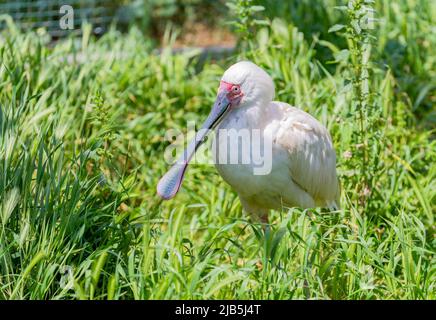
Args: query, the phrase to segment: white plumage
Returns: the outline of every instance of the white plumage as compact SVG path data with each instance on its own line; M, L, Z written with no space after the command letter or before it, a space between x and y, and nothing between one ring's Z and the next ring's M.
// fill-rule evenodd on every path
M336 173L336 157L331 138L326 128L309 114L286 103L273 101L275 93L274 84L270 76L261 68L249 61L242 61L231 66L223 75L215 104L203 127L207 129L217 127L215 138L216 146L212 149L216 162L232 155L241 158L250 152L249 161L242 163L217 163L216 168L225 181L237 192L245 210L265 220L270 209L279 209L283 207L298 207L305 208L320 207L339 208L340 189ZM221 132L237 131L242 129L259 130L262 140L271 142L272 156L271 171L265 175L256 175L253 170L257 165L251 152L239 146L229 145L230 135L221 135ZM163 198L168 199L174 196L180 187L187 164L195 151L204 140L204 135L198 134L186 151L183 158L159 181L158 192Z
M223 76L222 80L229 83L240 83L242 92L246 92L246 99L241 101L240 105L230 112L219 125L218 129L239 129L243 128L258 129L272 141L273 153L271 174L265 175L253 175L253 164L216 164L217 170L223 178L238 194L245 210L261 217L265 217L269 209L279 209L283 206L307 208L318 207L339 208L339 187L336 172L336 157L330 136L326 128L309 114L286 103L273 101L274 93L274 87L273 82L269 75L253 63L244 61L236 64L229 68ZM220 144L220 135L216 134L217 144ZM215 158L219 158L219 147L216 152ZM229 150L230 153L237 150Z

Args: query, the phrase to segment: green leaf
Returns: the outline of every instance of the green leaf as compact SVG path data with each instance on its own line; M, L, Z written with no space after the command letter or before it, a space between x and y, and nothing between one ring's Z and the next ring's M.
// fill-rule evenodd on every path
M329 29L328 31L329 33L336 32L343 29L344 27L345 29L345 25L339 24L337 24L335 25L330 28Z
M360 26L358 21L354 20L350 23L354 29L356 33L356 34L360 34L362 30Z
M256 20L256 18L253 22L255 23L253 24L260 25L269 26L269 22L266 20Z
M225 4L231 11L235 11L237 8L237 7L234 3L228 2L225 3Z
M344 94L345 93L351 92L353 88L353 87L352 83L347 83L349 84L345 84L340 90L340 93Z
M342 11L348 10L348 7L346 6L336 6L332 8L334 8L334 9Z
M251 6L250 9L253 12L258 12L263 11L266 9L262 6L256 5L255 6Z
M334 54L334 55L336 62L338 62L347 61L349 57L350 53L349 50L345 49L340 51L339 52Z

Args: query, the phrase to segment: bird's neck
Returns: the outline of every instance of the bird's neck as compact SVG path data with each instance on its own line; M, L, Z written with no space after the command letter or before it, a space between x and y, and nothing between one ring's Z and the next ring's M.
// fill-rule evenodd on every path
M259 100L249 104L245 106L238 107L235 111L236 111L236 116L242 117L245 121L247 126L252 129L263 129L265 117L266 107L269 103L261 100Z

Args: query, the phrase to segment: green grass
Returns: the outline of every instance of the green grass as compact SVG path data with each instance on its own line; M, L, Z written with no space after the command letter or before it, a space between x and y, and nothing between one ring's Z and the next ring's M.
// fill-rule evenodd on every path
M50 46L42 33L21 33L11 25L0 40L0 299L340 299L435 299L436 270L435 266L436 148L434 125L436 42L434 6L430 2L415 0L377 2L377 10L383 21L377 32L373 56L375 66L370 79L375 104L383 116L379 124L380 138L372 147L379 160L371 169L376 175L371 194L371 210L362 209L354 181L359 172L342 154L354 147L351 135L358 125L350 118L352 94L344 89L344 75L351 61L329 62L346 44L343 38L326 33L311 39L312 30L295 14L258 31L248 55L272 75L276 83L277 99L297 105L315 116L330 129L338 155L338 165L342 186L341 211L285 209L270 216L271 228L264 236L262 227L243 213L237 196L221 179L212 166L198 165L190 167L181 191L175 199L164 203L156 196L155 185L168 166L163 159L166 129L185 129L187 121L204 119L211 105L221 73L234 59L205 64L200 72L196 71L197 53L154 55L150 44L133 28L126 36L113 30L98 40L90 38L88 28L80 41L69 39ZM343 18L326 5L310 17L328 28ZM385 49L388 42L403 46L403 51Z

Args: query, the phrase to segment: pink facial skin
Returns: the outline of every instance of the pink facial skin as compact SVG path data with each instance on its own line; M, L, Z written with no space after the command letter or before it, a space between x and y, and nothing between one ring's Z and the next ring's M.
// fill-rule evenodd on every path
M239 84L234 84L221 80L220 82L219 91L226 91L228 99L230 100L233 107L239 105L240 102L244 94L243 94Z

